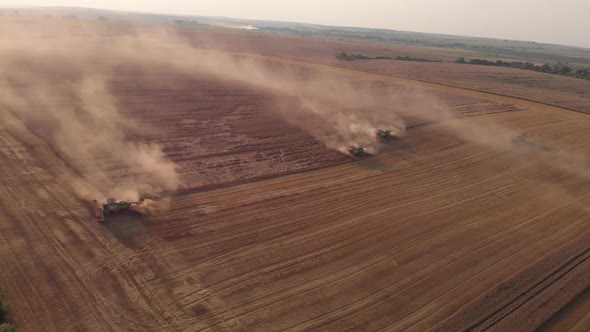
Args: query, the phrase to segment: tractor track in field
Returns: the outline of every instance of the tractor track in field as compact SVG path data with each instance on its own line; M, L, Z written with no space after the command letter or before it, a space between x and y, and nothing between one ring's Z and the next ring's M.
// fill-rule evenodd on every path
M559 267L559 269L553 272L513 300L505 306L497 310L491 315L485 318L476 325L469 327L468 330L486 330L492 327L512 313L519 309L527 302L544 291L573 270L585 264L584 270L588 269L587 261L590 257L590 249L587 249L586 251L574 257Z
M347 242L352 240L356 241L351 243L346 244L346 246L352 245L362 240L365 240L378 234L379 232L379 228L373 228L366 232L370 235L359 234L342 242ZM334 251L337 249L342 249L342 246L337 246L334 248L330 249L330 251L310 255L305 255L304 257L300 257L296 258L296 262L301 262L313 259L317 256ZM335 230L329 229L322 230L322 233L330 233L337 229L339 225L334 227ZM308 237L319 237L324 234L318 233L316 234L309 234ZM229 257L233 257L236 253L231 253L231 252L226 255L229 259ZM415 236L412 241L416 241L420 240L420 236ZM218 261L224 257L215 257L216 261ZM361 237L360 240L354 240L357 237ZM210 268L215 268L215 266L208 266ZM202 268L207 267L207 266L198 266ZM324 248L324 250L328 250L330 248ZM279 267L274 267L272 271ZM280 205L285 206L285 203ZM275 240L271 238L270 241ZM265 231L263 228L261 231ZM211 286L217 286L216 284ZM207 244L203 244L204 246ZM379 256L379 254L376 255ZM247 276L242 277L248 277Z
M470 250L480 249L485 247L495 242L499 241L503 239L503 237L500 237L501 238L495 239L487 244L483 245L479 242L475 243L469 247L463 248L452 253L451 254L455 260L460 259L468 254ZM417 283L423 279L428 277L423 274L419 279L414 276L410 276L403 280L412 280L412 282ZM514 232L511 231L518 231L518 229L507 228L502 231L502 233L507 234L503 236L508 236ZM317 328L321 326L306 325L304 329L313 328ZM336 320L334 317L332 320L327 322L323 322L322 324L325 325ZM341 313L341 318L345 317L349 313ZM399 252L400 253L413 248L409 247ZM435 271L444 268L444 266L438 266ZM436 236L444 236L446 233L441 233ZM396 292L392 294L388 294L388 296L395 296ZM461 256L456 254L460 252L464 252ZM357 312L360 310L357 308L352 312ZM370 305L375 305L379 302L374 302ZM386 293L387 290L385 289L380 291ZM434 265L438 263L438 261L431 264ZM523 227L527 227L527 225L522 225ZM401 286L398 286L397 289L401 288ZM489 268L493 268L492 264ZM395 250L395 247L390 250ZM531 252L534 250L528 250ZM403 287L409 287L407 285ZM359 270L357 273L361 271Z
M50 202L45 201L31 202L36 206L46 211L63 211L65 215L63 220L67 220L71 223L76 225L76 229L59 230L63 233L67 231L67 239L79 238L75 243L80 246L80 250L85 249L82 244L90 241L101 246L97 249L107 251L102 257L107 257L107 266L114 267L123 274L124 278L133 284L135 289L141 293L141 288L133 275L120 268L122 265L117 255L112 255L112 250L101 245L102 241L90 228L86 220L78 215L74 215L71 210L64 205L62 193L48 184L35 173L28 171L27 160L22 158L22 167L47 195L43 195L51 200ZM60 242L57 237L51 236L56 230L47 226L47 220L42 219L36 222L25 212L22 217L13 217L19 221L27 221L26 225L19 226L22 235L28 233L32 230L40 237L48 243L52 252L56 252L59 258L64 260L65 264L58 265L62 271L59 275L65 277L68 283L78 283L78 287L73 289L81 289L80 296L84 301L86 308L91 308L97 299L97 295L87 283L91 282L84 271L78 272L76 260ZM106 328L100 323L109 321L102 312L88 309L89 313L102 331ZM39 193L30 187L21 198L19 193L11 189L12 194L24 201L37 197ZM58 288L62 282L55 279L51 283ZM48 174L53 174L53 166L47 165ZM72 317L77 317L70 308L68 313ZM88 251L84 254L89 258L94 254ZM66 293L67 289L61 289L61 293ZM43 265L39 260L36 265ZM42 149L40 144L37 153ZM114 328L106 326L107 329ZM27 243L32 242L28 239Z

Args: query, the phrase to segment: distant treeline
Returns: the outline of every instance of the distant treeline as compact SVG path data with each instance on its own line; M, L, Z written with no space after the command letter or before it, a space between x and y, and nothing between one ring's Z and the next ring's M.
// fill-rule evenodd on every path
M366 60L375 59L361 54L347 54L346 52L342 52L335 57L338 59L344 61L364 60Z
M336 58L343 61L366 60L396 60L403 61L426 62L442 62L440 61L432 60L420 58L415 58L407 56L398 56L394 58L385 56L370 57L362 54L347 54L346 52L342 52L336 56Z
M191 20L174 20L174 24L181 25L195 25L200 26L198 25L203 25L205 24L201 24L199 21Z
M559 75L568 76L589 80L590 80L590 68L579 69L575 70L569 66L560 62L553 64L544 64L540 66L530 62L514 61L509 62L500 60L493 61L482 59L476 59L466 60L463 56L454 61L461 64L470 64L490 66L506 67L515 68Z
M422 58L415 58L407 56L398 56L394 59L396 60L403 61L424 62L442 62L442 61L426 59Z

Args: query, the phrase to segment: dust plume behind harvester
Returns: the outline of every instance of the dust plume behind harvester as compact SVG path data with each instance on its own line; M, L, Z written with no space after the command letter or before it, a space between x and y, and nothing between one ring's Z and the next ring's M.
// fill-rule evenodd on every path
M512 141L513 146L518 147L526 147L545 152L548 152L553 150L552 148L531 140L529 140L527 133L523 133L521 134L513 137L511 143Z

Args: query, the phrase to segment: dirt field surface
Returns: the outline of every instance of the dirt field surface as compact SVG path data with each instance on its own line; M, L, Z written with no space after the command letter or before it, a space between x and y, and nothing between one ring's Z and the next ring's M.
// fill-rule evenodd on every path
M164 152L177 164L186 184L170 196L170 209L156 216L118 215L98 225L88 202L78 198L67 186L84 171L57 155L49 143L26 127L0 126L0 292L11 305L13 318L22 331L127 331L344 330L439 331L469 330L527 331L535 328L589 330L587 313L590 282L590 185L590 115L519 99L383 75L258 55L261 60L301 67L302 71L324 71L374 85L428 91L461 117L433 123L411 122L405 139L387 143L378 155L354 163L322 145L301 130L287 125L272 110L277 97L243 85L162 73L158 82L142 83L128 73L114 78L113 89L125 113L153 129L143 139L164 144ZM529 142L521 146L510 144L511 133L528 132Z
M543 325L540 330L543 331L586 331L590 325L590 289L588 289L579 295L569 304Z

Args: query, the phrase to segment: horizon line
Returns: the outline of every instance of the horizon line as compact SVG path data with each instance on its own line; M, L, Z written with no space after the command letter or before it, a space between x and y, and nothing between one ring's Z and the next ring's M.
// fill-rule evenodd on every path
M136 10L126 10L79 6L49 6L27 5L0 5L0 9L65 9L88 10L103 11L115 13L135 14L139 14L159 16L192 17L211 18L237 20L256 22L269 22L308 25L321 27L346 29L347 28L373 30L378 30L392 32L421 34L439 36L462 38L482 39L523 43L532 43L540 45L557 46L574 48L586 51L590 51L590 46L586 46L562 44L529 40L510 39L510 38L455 34L432 32L405 30L399 30L391 28L387 28L360 26L340 25L334 25L297 21L290 21L270 19L260 19L244 18L225 16L214 16L195 14L182 14L175 12L159 12Z

